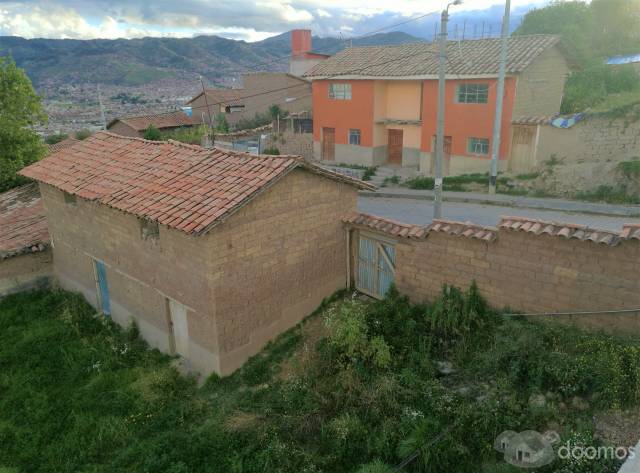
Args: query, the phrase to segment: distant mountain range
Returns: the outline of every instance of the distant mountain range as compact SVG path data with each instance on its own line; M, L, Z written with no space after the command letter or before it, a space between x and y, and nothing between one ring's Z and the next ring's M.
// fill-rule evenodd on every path
M214 36L200 36L192 38L155 38L104 40L36 39L26 39L19 37L0 37L0 55L11 54L18 66L24 68L36 86L61 86L67 84L97 83L117 85L142 85L166 78L184 78L202 75L212 83L222 83L231 76L235 77L245 72L287 70L290 47L290 33L285 33L257 42L251 43ZM378 34L353 41L353 45L380 45L408 43L422 39L402 32L391 32ZM313 37L313 48L315 52L333 54L345 47L346 43L342 39Z

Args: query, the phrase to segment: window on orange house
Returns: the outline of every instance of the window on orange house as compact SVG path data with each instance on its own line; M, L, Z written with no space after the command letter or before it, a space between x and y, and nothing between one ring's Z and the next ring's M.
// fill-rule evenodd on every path
M471 137L473 138L468 138L467 145L467 150L470 154L483 155L489 155L489 139L485 138L475 138Z
M479 84L469 83L467 84L459 84L457 87L457 93L456 95L458 103L467 103L484 104L488 102L488 84Z
M360 145L361 134L359 129L350 129L349 132L349 144L352 145Z
M333 83L329 85L329 98L337 100L351 100L352 95L351 94L351 84L341 83Z

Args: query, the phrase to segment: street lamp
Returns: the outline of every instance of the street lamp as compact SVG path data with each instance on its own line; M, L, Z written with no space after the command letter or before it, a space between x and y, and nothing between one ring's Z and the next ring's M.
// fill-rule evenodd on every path
M439 39L439 69L438 92L437 126L436 141L436 155L435 172L434 195L434 219L438 219L442 217L442 199L443 169L444 141L444 113L445 91L446 42L447 40L447 26L449 14L448 11L450 6L454 6L462 4L462 0L455 0L452 2L448 3L441 15L441 29Z

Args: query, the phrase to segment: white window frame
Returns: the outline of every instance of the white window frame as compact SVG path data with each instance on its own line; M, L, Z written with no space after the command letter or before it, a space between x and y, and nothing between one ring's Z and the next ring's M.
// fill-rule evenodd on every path
M349 129L348 137L348 141L350 145L360 145L361 143L361 130L359 129ZM357 139L352 141L352 137ZM358 141L354 143L353 141Z
M478 155L485 156L489 154L490 148L490 140L487 138L469 137L467 140L467 152L473 155ZM485 142L486 144L486 152L482 151L483 148L485 148ZM482 147L478 150L478 146Z
M487 104L488 100L489 84L483 83L463 83L456 86L456 102L466 104ZM479 99L483 98L483 100Z
M352 89L350 83L330 83L328 90L329 98L335 100L351 100L352 96Z

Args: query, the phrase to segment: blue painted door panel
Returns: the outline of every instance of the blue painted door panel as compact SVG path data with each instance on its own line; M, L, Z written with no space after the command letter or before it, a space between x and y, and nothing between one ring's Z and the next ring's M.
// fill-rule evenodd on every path
M98 282L98 286L100 294L100 300L102 312L106 315L111 315L109 292L105 266L103 262L95 261L95 264Z
M383 298L395 278L395 249L394 245L381 241L366 237L361 235L359 238L358 251L358 262L356 288L374 297Z

